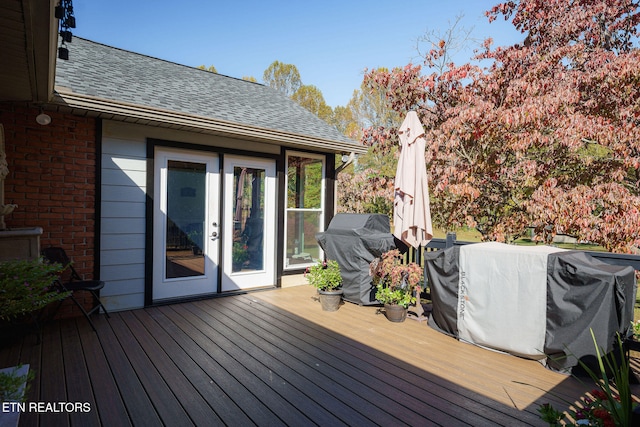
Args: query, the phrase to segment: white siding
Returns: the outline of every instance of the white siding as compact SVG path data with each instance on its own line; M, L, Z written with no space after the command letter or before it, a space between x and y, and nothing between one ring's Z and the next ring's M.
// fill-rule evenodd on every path
M102 131L101 211L100 252L101 280L105 281L105 287L101 292L101 298L108 310L115 311L144 307L145 267L145 235L147 178L146 139L151 138L189 143L194 145L224 147L264 153L277 154L281 151L279 146L257 142L140 125L104 120Z
M144 142L104 136L102 144L101 227L101 248L100 252L101 278L106 283L100 297L108 310L115 311L142 307L144 303L145 219L146 177L146 146Z

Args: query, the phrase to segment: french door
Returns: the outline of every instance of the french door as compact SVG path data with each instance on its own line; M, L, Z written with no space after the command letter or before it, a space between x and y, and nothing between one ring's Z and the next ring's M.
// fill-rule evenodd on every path
M276 194L275 161L255 158L227 155L224 159L224 193L223 260L222 291L226 291L268 286L275 284L275 226Z
M221 158L214 153L165 149L157 149L155 154L154 189L153 266L153 301L275 285L275 223L276 195L275 164L274 160L224 155L224 170L219 169Z
M218 292L218 267L220 231L219 222L219 158L216 154L158 149L155 156L154 215L153 240L153 301L174 298L178 298Z

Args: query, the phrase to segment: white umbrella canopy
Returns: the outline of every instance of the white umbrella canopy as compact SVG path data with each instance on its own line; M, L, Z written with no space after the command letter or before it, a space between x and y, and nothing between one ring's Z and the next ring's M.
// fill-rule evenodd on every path
M398 132L400 141L400 154L395 179L394 213L393 217L394 227L394 236L408 245L416 248L427 245L433 237L429 200L429 193L425 159L424 155L426 141L424 137L424 129L415 111L409 111Z

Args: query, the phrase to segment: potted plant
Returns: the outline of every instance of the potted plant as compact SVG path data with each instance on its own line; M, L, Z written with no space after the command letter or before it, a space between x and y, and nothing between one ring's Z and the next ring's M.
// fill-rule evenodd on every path
M0 369L0 402L25 402L27 393L29 386L29 382L33 380L35 376L35 372L29 369L29 364L25 365L20 365L8 368Z
M20 365L8 368L0 369L0 400L3 404L12 402L25 404L26 400L26 396L30 387L30 383L35 377L34 371L29 369L29 364L25 365ZM20 409L18 405L8 405L3 406L3 410L0 414L0 425L5 426L19 426Z
M375 298L384 305L387 319L394 322L403 322L406 318L408 306L416 301L414 294L415 287L421 283L423 274L422 269L419 265L415 263L403 264L401 255L398 249L394 249L383 253L380 257L373 260L370 265L370 274L373 278L373 282L376 287L376 293Z
M70 292L60 292L53 284L57 274L64 269L60 264L48 264L39 259L13 260L0 263L0 320L8 323L36 321L40 311L50 303L63 300L69 296Z
M342 280L339 264L334 260L329 260L325 261L320 261L316 264L306 269L305 276L310 284L318 290L320 302L324 311L335 311L338 309L343 291L341 288Z

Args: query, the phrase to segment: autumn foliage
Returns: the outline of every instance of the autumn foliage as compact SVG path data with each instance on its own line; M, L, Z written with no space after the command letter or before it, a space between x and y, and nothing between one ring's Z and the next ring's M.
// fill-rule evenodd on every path
M640 55L638 44L640 15L638 2L629 0L522 0L501 3L487 12L488 20L508 18L523 35L522 44L494 48L489 38L472 62L461 65L450 64L441 72L426 73L421 66L410 65L390 71L373 70L365 75L365 82L386 88L389 107L403 115L415 108L427 131L426 159L430 181L434 222L445 229L465 225L476 227L486 240L513 241L533 226L537 239L549 242L557 234L568 234L599 244L612 251L632 252L640 246ZM396 129L392 128L365 129L363 142L379 152L389 154L397 143ZM446 52L446 43L439 43L425 56L425 70ZM392 200L391 185L374 186L375 191L388 190L387 197Z

